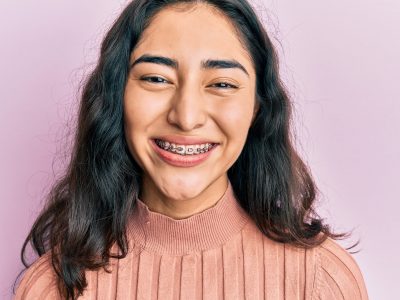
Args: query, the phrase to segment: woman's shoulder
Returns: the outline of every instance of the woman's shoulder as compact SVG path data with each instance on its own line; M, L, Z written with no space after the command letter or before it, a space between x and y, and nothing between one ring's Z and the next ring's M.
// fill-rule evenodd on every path
M275 246L275 249L280 249L280 255L284 261L285 286L289 287L293 287L297 286L297 293L306 295L305 299L332 299L355 300L368 300L367 291L361 271L356 261L353 256L333 239L327 238L324 242L319 245L312 248L302 248L287 244L279 246ZM278 242L268 242L274 244Z
M316 278L316 284L315 297L319 299L324 297L330 299L343 299L366 300L368 297L366 288L362 273L356 261L352 255L335 241L329 238L314 249L317 263Z
M57 276L52 266L51 257L50 252L47 252L36 260L28 269L26 269L22 276L22 278L17 288L16 293L15 300L22 300L27 299L31 300L38 299L42 300L51 299L61 299L61 298L58 292L57 283Z
M279 284L288 296L288 299L302 297L299 295L305 295L305 299L333 299L356 300L367 300L368 298L364 280L360 269L356 261L352 255L334 240L332 238L328 238L319 245L311 248L298 247L291 244L277 242L264 235L251 221L244 229L244 243L251 243L251 247L263 249L263 258L265 268L276 270L282 276ZM274 278L269 278L269 280L277 280ZM269 276L267 272L265 276Z

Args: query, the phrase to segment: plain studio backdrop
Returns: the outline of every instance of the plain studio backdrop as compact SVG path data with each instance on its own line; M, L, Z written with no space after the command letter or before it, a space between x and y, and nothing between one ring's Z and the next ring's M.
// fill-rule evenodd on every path
M398 212L400 208L399 184L400 154L400 74L400 0L351 0L317 1L259 0L253 2L279 52L281 63L281 73L295 105L295 124L300 152L310 167L322 194L320 198L320 212L338 230L354 230L352 239L340 244L346 246L360 237L359 253L354 255L363 273L371 299L395 299L398 295L399 248L400 244ZM0 0L0 136L1 140L0 157L0 250L0 299L10 299L12 282L22 268L19 257L22 244L43 203L44 197L56 175L61 171L68 156L68 134L71 134L80 81L93 68L104 33L127 2L120 0L57 1L47 0Z

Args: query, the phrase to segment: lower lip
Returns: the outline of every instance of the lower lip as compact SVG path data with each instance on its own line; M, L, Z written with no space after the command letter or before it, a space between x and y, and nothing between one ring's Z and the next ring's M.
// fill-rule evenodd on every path
M214 145L212 149L204 153L202 153L194 155L185 155L185 156L177 154L164 150L157 146L157 145L153 139L151 139L151 143L153 148L158 155L159 155L162 160L171 165L179 167L192 167L197 165L205 161L212 153L218 146L219 145Z

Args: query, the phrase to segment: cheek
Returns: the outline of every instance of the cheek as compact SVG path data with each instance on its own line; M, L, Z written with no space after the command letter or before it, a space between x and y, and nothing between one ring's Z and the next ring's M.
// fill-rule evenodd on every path
M151 120L147 120L152 117L147 114L152 111L146 108L146 101L136 92L132 89L126 88L124 96L124 124L125 138L129 147L131 153L137 162L141 165L140 161L136 154L136 149L135 145L139 145L141 142L141 135L145 132L146 124Z
M253 113L253 105L248 101L237 101L229 103L223 107L221 107L217 113L218 122L222 127L226 134L230 140L238 141L243 141L246 139L248 130L250 126Z
M220 109L217 117L219 126L225 137L225 143L224 156L228 161L227 166L230 167L237 159L242 151L246 141L253 113L253 107L249 101L244 101L242 102L233 102Z
M151 94L143 92L139 89L126 89L124 97L124 111L125 125L129 130L133 131L144 132L146 129L157 117L162 108L160 107L161 101L155 101L158 99L152 99Z

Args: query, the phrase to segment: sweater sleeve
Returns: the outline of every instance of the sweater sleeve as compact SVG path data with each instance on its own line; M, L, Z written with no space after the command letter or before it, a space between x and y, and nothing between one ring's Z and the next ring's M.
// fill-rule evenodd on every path
M34 300L38 299L43 300L53 300L62 299L59 294L57 286L57 277L51 263L51 259L49 253L46 253L35 261L25 272L17 288L16 293L15 300Z
M367 291L361 271L354 258L344 249L338 244L331 239L327 239L323 244L319 246L316 253L317 257L316 289L313 295L313 299L324 300L334 300L338 299L343 300L368 300Z

